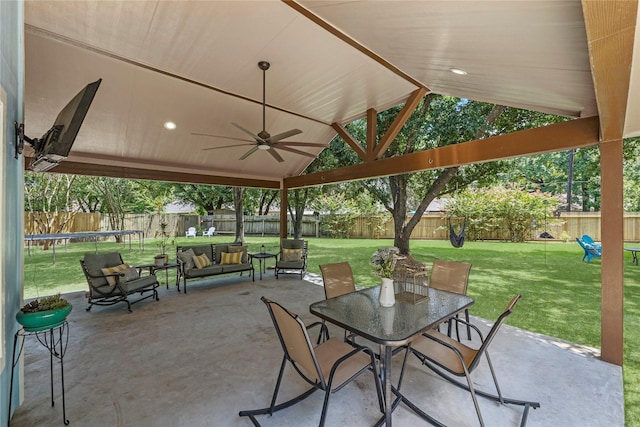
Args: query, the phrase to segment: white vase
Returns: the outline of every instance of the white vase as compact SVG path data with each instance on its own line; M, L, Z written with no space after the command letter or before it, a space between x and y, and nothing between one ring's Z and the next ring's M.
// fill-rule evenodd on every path
M393 279L389 278L382 277L382 283L380 287L379 300L381 307L392 307L395 303L395 297Z

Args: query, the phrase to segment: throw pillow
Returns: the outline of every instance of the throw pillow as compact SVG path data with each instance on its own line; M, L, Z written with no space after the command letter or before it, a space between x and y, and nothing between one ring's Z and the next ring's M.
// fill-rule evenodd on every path
M177 256L184 265L184 270L187 271L195 267L194 266L193 258L195 254L192 248L187 250L178 252Z
M137 279L140 277L137 269L132 267L131 268L127 268L122 271L124 275L122 278L123 281L126 282Z
M101 269L103 275L107 276L121 273L121 272L132 267L129 264L126 263L112 267L107 267ZM104 278L108 281L107 282L111 287L115 287L116 283L116 277L112 276Z
M242 252L229 253L227 252L222 252L221 255L221 264L225 265L226 264L240 264L241 260Z
M288 262L300 262L302 258L302 249L290 249L284 248L282 249L283 253L283 261Z
M231 253L235 253L239 252L243 254L242 255L240 262L242 263L246 263L248 262L247 257L248 259L247 251L248 253L248 247L245 245L241 246L235 245L229 245L228 248L227 252Z
M194 264L196 268L201 269L212 265L211 261L207 256L208 255L204 254L198 256L194 255L192 258Z

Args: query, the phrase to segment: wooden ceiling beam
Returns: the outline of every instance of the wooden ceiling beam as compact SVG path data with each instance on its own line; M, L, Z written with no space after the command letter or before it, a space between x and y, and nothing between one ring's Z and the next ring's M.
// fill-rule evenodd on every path
M624 131L624 124L629 93L629 89L638 3L638 0L601 1L583 0L582 4L593 80L601 127L601 139L605 141L621 139Z
M331 126L337 132L339 136L343 138L348 145L349 145L362 161L366 161L366 152L363 148L349 133L344 126L334 122Z
M599 122L597 117L590 117L522 131L481 139L384 159L296 177L284 178L286 188L295 188L409 173L425 170L492 161L516 157L571 149L595 145L599 143Z
M419 88L412 93L405 103L403 108L396 117L391 125L387 130L382 138L376 147L374 155L374 159L380 158L388 148L400 131L413 112L414 112L420 101L428 92L425 88Z
M374 154L376 150L377 138L377 111L371 108L367 110L367 128L366 139L367 155L366 160L371 161L375 159Z
M187 173L182 173L169 171L127 167L108 165L101 165L65 160L48 172L92 176L103 176L105 177L173 182L223 186L258 188L280 189L280 182L267 180L249 179L210 175ZM25 171L32 158L26 157L25 156Z

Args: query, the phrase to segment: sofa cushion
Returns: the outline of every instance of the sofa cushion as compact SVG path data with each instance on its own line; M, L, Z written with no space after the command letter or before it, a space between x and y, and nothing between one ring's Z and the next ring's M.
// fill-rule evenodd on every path
M252 269L252 265L247 263L242 263L240 264L227 264L221 265L222 271L222 273L229 273L236 272L247 271Z
M297 262L301 261L302 257L302 249L291 249L283 248L282 259L285 262Z
M189 245L181 247L182 250L185 251L189 249L193 250L193 251L195 255L199 255L206 254L209 259L213 262L215 253L212 250L212 245L210 244L206 244L204 245Z
M246 245L229 245L228 248L228 252L231 253L241 252L242 254L240 262L243 263L248 263L248 246Z
M105 278L110 287L116 286L116 277L112 276L115 274L126 273L122 280L125 281L133 279L138 277L137 271L133 270L130 265L126 263L118 265L111 267L106 267L101 269L101 273L106 276L110 276ZM131 274L131 270L135 271L135 278L132 272ZM127 278L127 273L128 275L129 278Z
M194 268L193 258L195 255L194 251L190 248L189 249L182 251L178 251L177 255L178 259L182 262L184 266L184 270L189 270L193 268Z
M127 294L131 292L137 291L157 284L157 280L155 275L146 275L130 281L123 283L122 286L124 290Z
M223 266L216 264L214 264L207 267L201 269L195 268L189 270L185 273L188 278L202 277L219 274L223 273Z
M104 277L94 277L103 275L102 268L115 266L123 264L120 254L116 252L109 253L86 253L84 256L84 264L89 274L95 278L92 279L92 284L97 287L108 284Z
M216 265L221 263L221 256L222 252L230 253L234 250L228 248L235 248L242 247L240 243L232 243L228 244L215 244L214 246L215 260Z
M211 260L207 257L207 255L203 253L203 254L199 255L195 255L192 257L195 268L199 269L203 269L204 268L212 265L212 264Z

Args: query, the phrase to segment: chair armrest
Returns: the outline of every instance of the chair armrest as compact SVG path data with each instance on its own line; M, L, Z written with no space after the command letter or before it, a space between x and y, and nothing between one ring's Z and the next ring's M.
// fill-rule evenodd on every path
M457 317L452 317L454 318L449 319L449 321L454 321L461 324L466 325L473 329L478 335L482 343L483 341L484 343L484 336L477 326L471 323Z
M423 334L422 336L425 338L429 339L445 347L455 354L458 359L463 366L466 366L463 355L462 354L456 347L449 343L439 339L438 338L431 335ZM463 345L465 344L460 344ZM421 354L420 352L418 351Z

